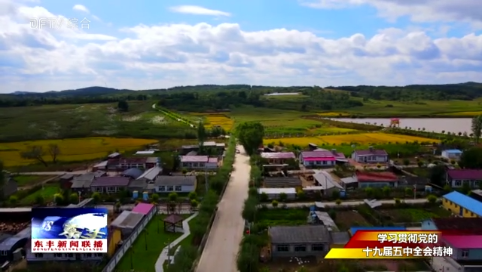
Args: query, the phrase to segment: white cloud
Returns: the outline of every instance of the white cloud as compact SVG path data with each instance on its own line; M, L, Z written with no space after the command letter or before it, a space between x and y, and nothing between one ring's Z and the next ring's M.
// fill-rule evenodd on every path
M189 14L198 15L221 16L231 16L231 14L230 13L218 10L208 9L200 6L188 5L183 5L181 6L177 6L169 8L172 12Z
M260 85L355 85L364 84L387 85L400 85L420 83L434 84L452 82L479 81L482 76L482 35L470 34L460 38L432 38L419 29L402 30L393 28L381 30L374 36L368 37L359 33L341 39L329 39L313 32L282 29L267 29L263 31L245 31L237 24L170 24L153 26L139 25L123 29L125 38L120 39L100 33L85 32L80 29L31 29L27 18L57 16L41 7L29 7L10 4L1 8L9 12L0 13L0 46L0 92L62 90L97 85L121 88L146 89L198 84L227 84L242 83Z
M474 27L482 28L481 4L480 0L465 0L461 1L445 0L355 0L298 0L301 4L312 8L329 9L345 8L353 6L366 5L370 5L376 8L381 16L389 20L393 20L402 16L409 16L413 22L436 22L440 21L451 22L464 22L471 23Z
M73 6L73 9L79 11L85 12L86 13L90 13L90 12L85 6L78 4L77 4Z

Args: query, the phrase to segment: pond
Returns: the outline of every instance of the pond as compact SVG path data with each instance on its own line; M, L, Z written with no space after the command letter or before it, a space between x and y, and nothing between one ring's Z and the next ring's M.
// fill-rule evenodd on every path
M413 129L413 130L424 129L429 132L443 132L441 131L456 133L462 133L466 132L467 134L471 134L471 118L400 118L400 127L403 128L407 127ZM380 124L386 127L390 125L390 118L333 118L333 120L341 121L346 122L351 122L365 124L367 123L372 124Z

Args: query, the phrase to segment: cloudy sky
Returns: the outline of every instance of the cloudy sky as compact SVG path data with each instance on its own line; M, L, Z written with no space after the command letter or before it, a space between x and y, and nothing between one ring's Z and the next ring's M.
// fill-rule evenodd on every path
M75 1L67 0L0 0L0 92L61 90L95 86L136 89L147 89L200 84L241 84L289 86L294 85L388 85L456 83L470 81L482 81L482 16L479 0L265 0L223 1L199 0L190 2L177 0L164 1L130 0Z

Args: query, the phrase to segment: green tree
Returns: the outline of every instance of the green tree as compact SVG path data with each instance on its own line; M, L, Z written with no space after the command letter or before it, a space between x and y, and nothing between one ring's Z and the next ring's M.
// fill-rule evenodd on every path
M407 166L410 164L410 160L406 159L404 159L403 162L404 165Z
M434 195L429 195L427 198L427 199L429 202L429 203L433 204L437 201L437 197Z
M259 247L256 244L246 243L241 247L239 254L238 252L237 265L237 267L239 271L240 272L247 272L258 271L260 262L259 261L259 257L260 251Z
M73 204L77 204L79 199L79 197L77 193L71 193L69 196L69 202Z
M45 204L45 200L43 196L40 194L36 196L35 203L36 204L40 206L43 206Z
M128 112L129 110L129 106L127 101L125 100L122 100L118 101L117 107L119 111L124 112Z
M279 203L277 200L273 200L271 204L272 204L273 207L278 207Z
M158 203L158 202L160 198L158 194L154 193L151 197L153 202Z
M250 155L254 154L257 150L263 143L264 132L264 128L262 124L258 122L246 122L239 125L237 129L238 138L240 142L244 147L246 152Z
M196 209L198 207L199 203L196 199L192 199L190 202L191 207L192 209Z
M263 193L261 193L260 197L260 201L263 202L264 202L268 201L269 197L268 196L264 191Z
M54 201L57 205L61 204L64 200L64 198L62 194L58 193L55 193L53 197Z
M13 195L9 197L9 203L13 206L15 206L18 202L18 197L14 195Z
M382 190L384 195L384 196L388 198L389 197L390 197L391 192L391 188L387 186L385 186L385 188L384 186Z
M482 115L481 115L474 117L472 120L472 128L471 126L473 136L476 143L478 143L481 136L482 128Z
M178 194L175 192L173 192L169 194L168 197L170 202L176 202L178 198Z
M197 132L197 136L200 146L202 146L205 141L207 137L206 131L203 123L201 122L198 123Z
M444 186L445 182L446 174L446 167L443 165L437 165L435 166L430 168L429 171L429 178L431 183L441 186Z
M478 147L474 147L463 152L459 161L459 166L463 168L472 169L478 169L482 168L482 148Z
M285 202L286 201L288 197L286 193L280 193L279 195L279 199L281 202Z
M248 197L245 201L244 203L244 207L242 213L242 217L249 222L254 222L255 216L257 211L257 207L258 203L256 199L252 197Z
M197 200L198 197L196 192L190 192L188 195L189 200Z
M92 195L92 197L94 205L99 204L101 200L101 196L99 192L94 192Z

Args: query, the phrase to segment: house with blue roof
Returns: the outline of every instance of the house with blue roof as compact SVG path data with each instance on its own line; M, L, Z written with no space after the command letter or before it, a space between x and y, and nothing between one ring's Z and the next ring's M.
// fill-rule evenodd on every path
M454 191L452 192L447 194L442 197L442 206L449 211L461 217L470 218L482 218L482 202L479 201L464 194Z
M451 160L459 160L461 156L464 153L460 150L456 149L452 149L448 150L445 150L441 152L441 157Z

